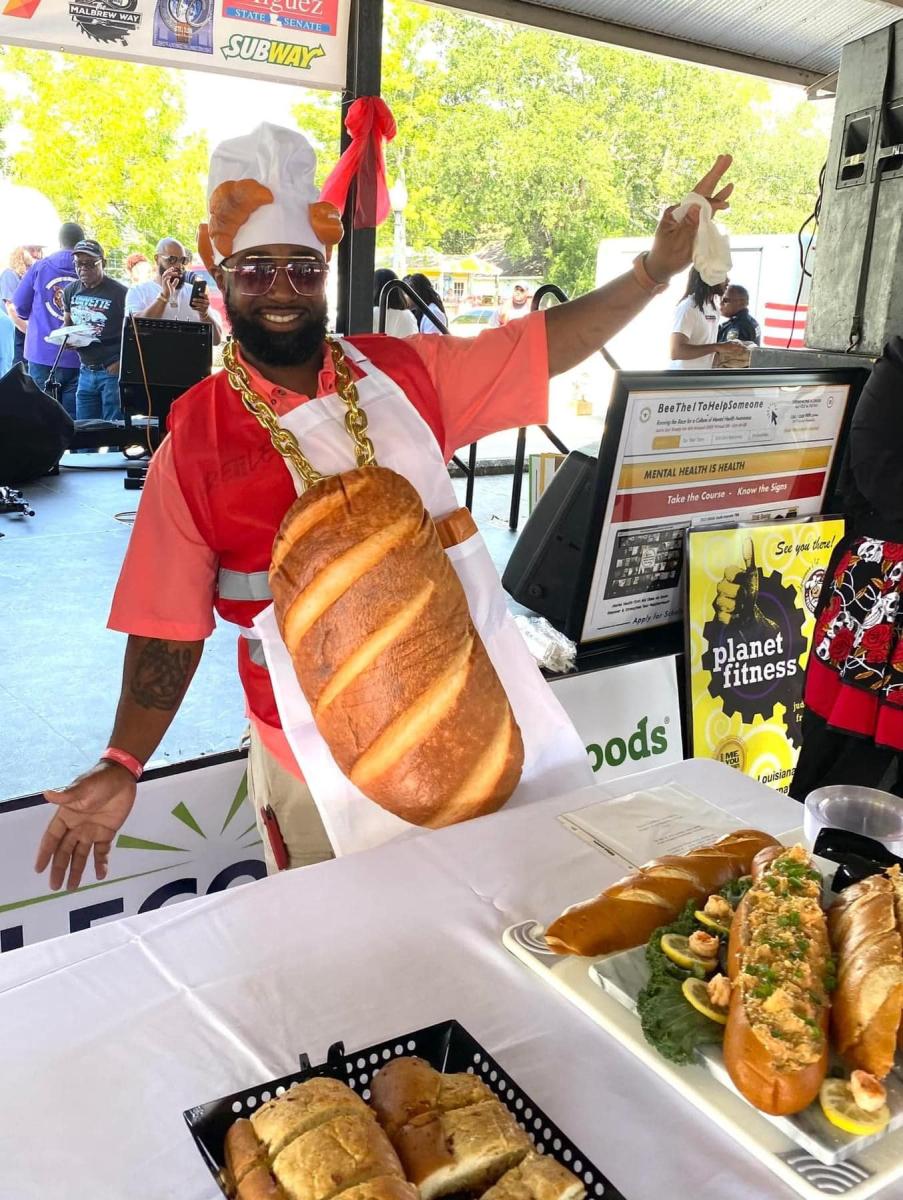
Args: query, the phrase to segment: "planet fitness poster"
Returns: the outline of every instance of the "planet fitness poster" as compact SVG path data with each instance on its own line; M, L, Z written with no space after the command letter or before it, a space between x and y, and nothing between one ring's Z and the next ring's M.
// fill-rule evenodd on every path
M803 679L822 581L833 549L845 532L842 518L811 519L688 532L687 539L688 599L686 609L689 711L688 720L693 756L717 759L782 792L788 790L799 753Z

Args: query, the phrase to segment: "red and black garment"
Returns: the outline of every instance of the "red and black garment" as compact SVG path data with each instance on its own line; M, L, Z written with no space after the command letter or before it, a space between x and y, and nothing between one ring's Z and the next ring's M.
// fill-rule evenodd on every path
M816 623L804 692L805 705L834 729L868 738L880 745L903 751L903 543L860 535L847 548L824 586L829 589Z

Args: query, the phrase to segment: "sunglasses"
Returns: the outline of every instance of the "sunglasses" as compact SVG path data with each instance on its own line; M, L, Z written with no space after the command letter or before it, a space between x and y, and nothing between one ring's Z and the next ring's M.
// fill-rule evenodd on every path
M189 261L188 257L172 255L166 256L159 256L160 260L170 266L181 265L187 265Z
M260 258L247 260L236 266L221 265L222 270L234 276L238 292L246 296L263 296L271 290L280 271L284 271L292 289L297 295L311 295L319 292L328 273L328 265L317 260L295 258L287 259Z

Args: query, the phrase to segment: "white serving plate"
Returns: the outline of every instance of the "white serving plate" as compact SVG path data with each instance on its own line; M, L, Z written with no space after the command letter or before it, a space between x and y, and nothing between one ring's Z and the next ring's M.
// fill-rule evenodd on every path
M617 975L616 996L603 979L613 973L604 964L644 952L642 948L595 961L583 957L554 955L545 944L541 924L526 920L505 930L502 942L511 953L578 1008L740 1144L806 1200L823 1200L827 1196L845 1196L852 1200L867 1200L903 1177L903 1085L898 1066L887 1091L893 1090L896 1128L877 1137L856 1139L837 1131L830 1136L843 1140L845 1152L819 1139L807 1121L771 1118L753 1108L732 1086L722 1064L708 1060L697 1065L678 1066L666 1060L645 1040L629 994L636 984L624 981L622 969ZM902 1189L887 1192L887 1200L899 1200Z
M817 1100L802 1112L789 1117L762 1116L798 1145L827 1166L844 1162L903 1126L903 1076L898 1055L898 1063L886 1082L891 1119L887 1128L877 1135L857 1136L844 1133L826 1119ZM648 979L644 946L606 956L593 963L589 968L590 977L635 1016L637 996ZM724 1061L721 1045L710 1045L697 1052L702 1065L725 1087L740 1096L729 1077Z

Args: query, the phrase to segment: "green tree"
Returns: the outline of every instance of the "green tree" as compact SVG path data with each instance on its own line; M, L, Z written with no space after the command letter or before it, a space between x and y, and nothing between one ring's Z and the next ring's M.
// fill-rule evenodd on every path
M6 172L17 182L37 188L51 199L63 219L76 219L107 248L125 251L152 246L159 237L172 233L193 246L198 223L204 219L207 147L204 135L180 133L185 114L183 83L177 71L100 58L8 47L0 63L4 70L19 77L10 102L11 118L28 133L24 146L6 159Z
M827 143L816 127L813 106L803 103L780 119L774 118L771 87L762 81L566 37L391 0L387 6L383 61L383 93L398 122L398 135L386 152L391 177L404 167L409 194L407 225L410 244L456 254L496 246L512 269L540 274L577 293L593 286L597 243L602 237L649 234L664 203L678 199L722 150L734 153L737 198L727 224L736 233L786 232L798 228L812 207ZM335 159L339 117L334 98L316 96L295 108L296 119L323 148L324 171ZM391 229L382 228L381 245L391 240Z

